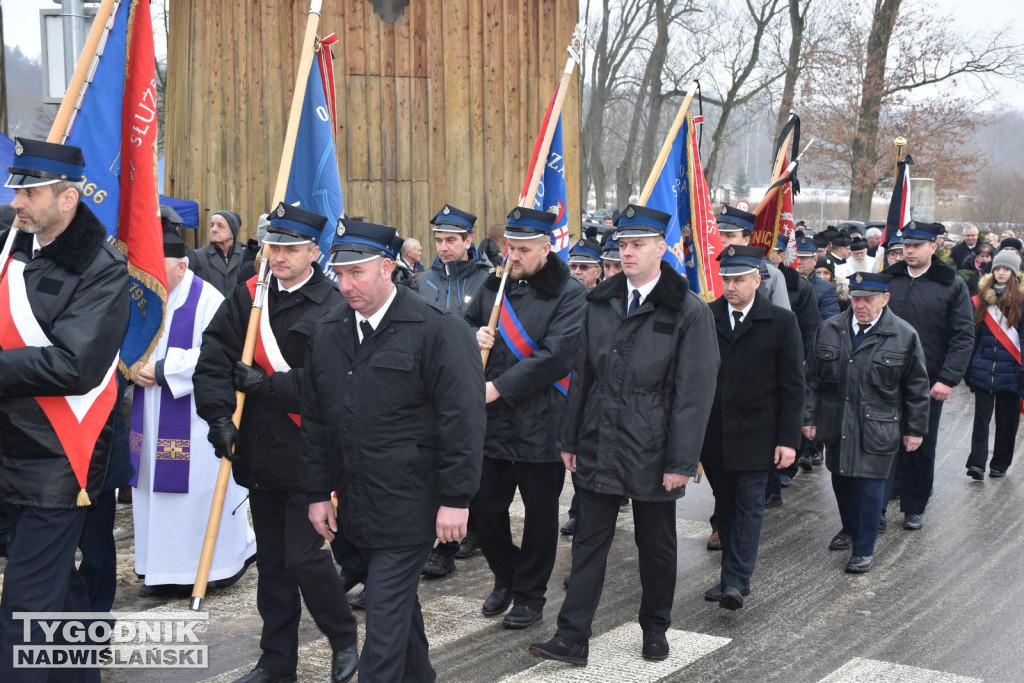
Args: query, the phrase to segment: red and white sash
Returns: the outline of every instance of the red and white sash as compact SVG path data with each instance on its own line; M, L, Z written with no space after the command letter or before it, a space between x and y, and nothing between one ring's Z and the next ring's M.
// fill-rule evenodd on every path
M92 454L96 443L114 408L117 397L117 384L114 375L119 360L116 352L103 378L98 385L83 395L71 396L44 396L35 398L50 423L64 450L81 489L78 505L90 505L88 495L84 497ZM6 274L0 284L0 348L7 350L29 347L47 347L53 344L39 324L32 310L27 294L24 276L25 264L12 258L6 263Z
M292 369L284 358L270 324L269 319L269 298L267 296L264 310L260 316L260 325L257 337L253 361L269 375L279 372L285 372ZM258 276L254 276L248 280L246 284L251 297L255 299ZM299 414L288 413L290 417L296 425L301 427L301 418Z
M986 309L985 322L986 326L1003 347L1011 354L1018 365L1022 365L1021 345L1020 338L1017 330L1007 324L1005 317L996 305L988 305ZM979 306L979 296L972 297L975 305Z

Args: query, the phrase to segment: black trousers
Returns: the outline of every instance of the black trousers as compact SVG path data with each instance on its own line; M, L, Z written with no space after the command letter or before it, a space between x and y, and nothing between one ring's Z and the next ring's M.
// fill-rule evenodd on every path
M351 647L356 641L356 623L344 593L342 581L333 564L331 553L323 548L324 539L316 533L308 518L308 505L304 496L276 490L250 489L250 507L257 544L257 567L258 571L257 608L263 620L259 666L270 671L292 673L297 668L298 630L301 613L300 592L310 614L318 627L327 637L333 651Z
M715 502L714 513L722 548L721 571L721 586L735 586L742 591L749 590L751 577L755 566L765 508L765 489L769 482L771 471L731 471L705 463L705 473L712 485Z
M622 497L579 489L580 511L579 525L574 539L572 572L566 596L558 616L557 635L574 642L587 642L592 634L592 624L603 589L608 554L613 540ZM652 502L633 499L634 539L638 549L638 560L642 594L638 620L643 630L665 632L671 626L671 614L676 580L676 501Z
M367 571L366 563L358 549L350 543L340 530L340 519L339 522L339 533L335 534L335 539L330 542L331 551L336 563L341 567L340 574L344 582L350 582L354 584L365 582Z
M929 425L929 433L923 437L922 445L916 450L909 453L901 446L886 483L884 500L886 505L889 501L898 481L900 497L900 510L907 514L922 514L930 497L933 486L937 441L943 402L930 398Z
M398 548L375 549L359 548L368 566L366 585L366 630L359 662L359 680L363 683L425 682L434 683L436 674L429 661L424 624L417 593L420 574L433 546L432 541L420 545Z
M852 555L867 556L873 555L878 534L879 518L874 512L882 508L885 488L885 480L848 477L832 472L832 483L843 526L843 531L852 537Z
M116 490L102 491L99 498L88 510L79 544L83 556L78 570L86 584L89 598L90 611L103 612L108 611L112 608L116 594L116 548L113 532L116 509Z
M9 527L8 558L4 577L2 598L0 602L0 681L16 683L42 682L50 679L76 681L100 681L99 669L73 669L13 668L13 653L16 646L28 643L46 645L45 635L37 620L32 622L29 640L24 640L24 622L13 618L14 612L90 612L88 592L85 582L75 566L75 555L85 522L88 508L56 509L6 505Z
M975 410L971 443L971 450L966 467L976 466L984 472L988 458L988 448L989 426L994 410L995 414L995 439L990 468L1005 472L1012 462L1015 441L1020 421L1021 398L1014 392L990 392L975 390Z
M484 457L482 476L478 496L478 531L483 552L495 579L495 588L511 588L515 605L525 605L538 611L544 607L547 584L554 566L559 532L558 501L564 482L565 469L563 463L523 463ZM525 522L520 548L512 540L509 510L518 486L525 509Z

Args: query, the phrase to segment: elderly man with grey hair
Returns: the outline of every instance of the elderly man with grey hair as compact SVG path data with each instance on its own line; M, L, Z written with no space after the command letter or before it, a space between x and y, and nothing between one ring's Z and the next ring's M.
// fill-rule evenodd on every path
M963 240L952 248L951 255L958 267L962 268L969 267L974 264L970 259L976 256L979 240L979 233L978 228L972 225L969 225L963 229Z
M882 230L877 227L872 227L867 229L865 237L868 246L867 255L874 258L875 257L882 238Z

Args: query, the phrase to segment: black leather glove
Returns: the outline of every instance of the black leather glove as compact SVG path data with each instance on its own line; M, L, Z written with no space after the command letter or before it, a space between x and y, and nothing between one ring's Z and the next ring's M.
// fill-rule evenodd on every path
M233 448L238 444L240 436L230 417L219 417L209 423L208 441L214 446L215 455L219 458L226 457L233 462L239 462L241 453Z
M258 395L266 386L265 382L267 375L259 368L246 365L240 361L236 363L233 372L233 381L235 389L241 392L252 395Z

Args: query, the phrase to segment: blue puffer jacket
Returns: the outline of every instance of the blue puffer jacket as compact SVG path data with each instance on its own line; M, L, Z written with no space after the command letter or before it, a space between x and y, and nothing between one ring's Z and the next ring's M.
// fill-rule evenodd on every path
M990 392L1009 392L1023 394L1018 387L1024 385L1024 371L1012 356L995 337L985 323L976 329L975 341L970 364L968 384L972 391L980 390ZM993 304L997 301L995 291L986 287L987 282L993 277L987 274L982 280L979 289L984 290L984 299L976 304L982 306ZM1018 333L1024 341L1024 318L1018 328ZM1024 295L1024 284L1018 284L1020 290Z

